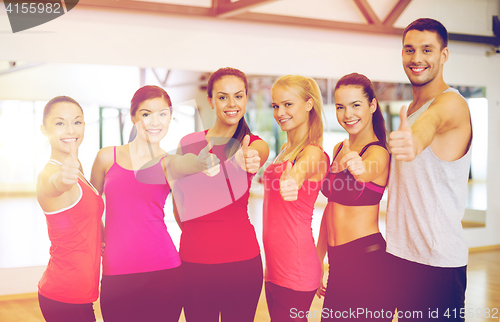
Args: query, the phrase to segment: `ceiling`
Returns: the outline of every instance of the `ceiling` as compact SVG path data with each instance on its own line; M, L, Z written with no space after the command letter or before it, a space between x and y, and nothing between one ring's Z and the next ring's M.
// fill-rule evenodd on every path
M500 9L500 0L461 0L457 1L385 0L79 0L79 6L88 6L96 8L108 8L160 13L217 19L224 19L241 21L321 28L380 34L401 35L402 29L408 22L398 26L397 21L405 11L418 9L418 5L425 2L428 9L446 10L446 6L463 6L464 10L471 8L487 11L484 17L490 29L485 33L466 30L468 32L450 32L450 40L455 40L500 46L500 24L497 13ZM496 10L489 10L496 6Z

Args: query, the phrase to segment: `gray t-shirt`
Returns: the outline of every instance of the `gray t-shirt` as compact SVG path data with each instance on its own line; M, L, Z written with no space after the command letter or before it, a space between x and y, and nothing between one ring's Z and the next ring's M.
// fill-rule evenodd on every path
M467 191L468 175L470 167L471 153L470 147L465 155L457 160L449 162L439 159L428 145L414 160L410 162L391 160L390 177L388 187L387 225L387 251L394 255L414 262L437 267L458 267L467 265L468 259L468 249L461 223L464 214ZM407 118L411 126L432 103L432 99ZM458 93L456 89L449 88L444 92L453 91Z

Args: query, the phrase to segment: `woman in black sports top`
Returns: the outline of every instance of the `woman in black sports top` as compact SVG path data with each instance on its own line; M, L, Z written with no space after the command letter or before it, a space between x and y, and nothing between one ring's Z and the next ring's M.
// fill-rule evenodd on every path
M321 263L328 249L329 275L327 288L322 282L317 292L318 297L325 296L322 318L353 318L352 314L341 316L344 311L361 313L360 309L375 311L395 311L388 304L383 293L386 286L384 276L385 241L379 231L378 225L379 203L388 180L390 156L386 148L386 131L383 117L370 80L364 75L353 73L341 78L335 88L335 99L338 123L349 133L349 138L335 146L330 171L323 182L322 191L329 200L323 216L317 248ZM374 318L361 314L356 314L356 319Z

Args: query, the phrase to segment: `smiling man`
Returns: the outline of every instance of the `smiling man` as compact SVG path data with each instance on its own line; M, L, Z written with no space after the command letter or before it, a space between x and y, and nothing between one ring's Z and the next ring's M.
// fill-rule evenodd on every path
M461 224L464 213L471 154L470 147L472 132L469 109L466 101L456 90L449 87L443 80L443 67L449 56L447 30L439 21L425 18L414 21L404 29L402 55L403 67L412 85L413 102L400 110L400 127L389 135L389 145L393 156L391 162L387 219L387 251L394 255L394 266L400 278L395 279L398 285L395 292L398 302L398 311L421 311L424 320L463 320L466 283L466 267L468 260L468 249Z

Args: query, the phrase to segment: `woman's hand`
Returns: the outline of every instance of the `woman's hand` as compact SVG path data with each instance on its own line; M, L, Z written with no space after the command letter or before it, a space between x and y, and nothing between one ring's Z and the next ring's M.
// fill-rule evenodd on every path
M196 160L199 165L203 170L201 171L208 176L212 177L216 175L220 172L220 161L216 155L209 152L212 147L209 140L207 146L201 150L196 159Z
M282 197L285 201L293 201L297 200L299 187L296 181L290 174L292 167L292 163L288 161L286 169L283 172L280 178L280 193Z
M241 149L236 153L235 157L236 161L244 171L253 174L257 173L261 165L261 159L258 151L249 147L250 140L250 136L246 135L241 143Z
M68 157L62 162L61 171L57 173L52 182L56 190L60 192L65 192L71 189L78 181L80 170L80 164L78 160L78 148L75 141L70 144L70 153Z
M360 155L355 151L350 151L349 142L347 138L344 142L342 149L343 155L339 163L340 163L341 171L348 169L350 173L354 176L359 176L365 173L365 167L362 159Z
M323 281L324 277L324 271L323 266L321 272L321 277L319 286L316 292L316 294L318 297L319 298L324 297L326 293L326 288Z

